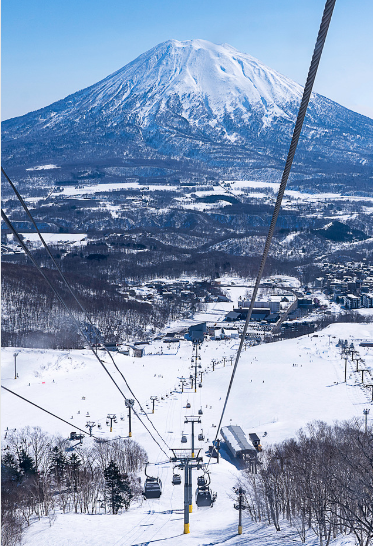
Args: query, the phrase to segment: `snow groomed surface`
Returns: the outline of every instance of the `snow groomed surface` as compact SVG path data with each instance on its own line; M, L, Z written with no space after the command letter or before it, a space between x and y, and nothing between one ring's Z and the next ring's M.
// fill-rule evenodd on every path
M360 388L359 377L352 368L348 370L348 382L344 384L344 362L336 345L340 337L359 344L359 340L373 339L373 325L335 324L316 335L248 348L243 352L223 425L240 425L247 436L251 432L257 433L263 446L288 438L309 421L316 419L328 422L362 416L362 411L370 403L370 390ZM124 546L153 543L207 545L223 544L290 545L297 541L296 531L286 526L277 534L272 527L252 523L245 515L243 536L237 536L237 512L233 509L232 490L240 471L223 447L221 464L211 463L212 489L219 494L213 509L194 509L190 521L191 535L183 536L183 487L172 487L172 467L136 419L133 419L133 436L148 452L152 473L159 476L163 483L163 496L158 500L144 501L141 506L133 505L128 512L117 516L60 514L51 527L48 520L34 523L25 534L25 544L29 546L78 544ZM178 377L190 375L191 343L182 340L179 347L156 342L149 346L146 357L136 359L117 354L115 359L142 404L169 445L180 448L182 430L186 434L190 445L190 431L184 423L184 415L195 415L203 407L202 425L206 441L196 443L205 453L214 436L231 370L229 358L237 348L238 339L205 342L202 347L203 387L196 393L187 389L182 395L178 386ZM127 436L127 419L123 401L96 360L88 351L63 351L18 349L17 366L19 378L14 380L14 348L5 348L3 352L2 384L84 429L87 410L92 420L103 425L101 431L96 428L94 434L111 437L105 424L107 412L125 417L115 427L112 435ZM40 426L48 432L69 436L70 428L4 391L2 402L2 427L3 439L6 427ZM359 348L367 369L373 367L373 349ZM150 396L158 396L155 413L151 415ZM211 362L213 358L221 361L212 373ZM332 544L353 544L343 537ZM119 374L110 370L121 385ZM192 404L190 409L185 408L187 400ZM227 357L226 366L222 363L223 355ZM315 544L313 537L308 544Z

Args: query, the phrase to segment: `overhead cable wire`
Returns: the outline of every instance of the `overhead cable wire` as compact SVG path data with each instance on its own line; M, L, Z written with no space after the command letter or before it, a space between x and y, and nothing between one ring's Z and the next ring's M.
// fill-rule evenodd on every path
M97 440L102 441L106 443L115 441L121 439L128 439L121 436L114 437L116 438L110 439L104 438L93 435L71 423L51 412L22 396L6 387L2 385L1 388L7 391L26 402L34 406L42 411L63 422L89 436Z
M2 166L1 171L7 180L26 213L33 225L44 247L52 261L62 280L82 312L91 326L94 327L94 326L88 313L78 299L75 294L69 282L56 261L42 235L27 205L14 184ZM168 445L158 431L154 424L149 417L131 388L127 380L117 365L111 353L103 343L103 347L118 372L119 372L129 391L137 403L151 425L168 449L170 449Z
M283 197L298 143L311 94L326 38L336 0L327 0L325 6L320 27L311 62L294 130L281 181L270 226L253 292L243 331L241 337L224 404L219 423L216 431L215 442L218 438L222 422L225 412L242 350L255 302L265 265L280 209Z
M2 385L1 388L7 391L28 403L45 412L50 415L74 428L87 435L90 436L90 434L86 431L80 428L68 421L45 409L33 402L16 393L13 391ZM92 435L92 437L96 438L96 437Z
M1 215L4 221L11 231L26 254L30 259L49 286L55 295L63 306L81 334L86 340L90 348L97 359L119 391L126 402L127 398L115 380L112 376L102 360L95 351L87 335L82 328L78 320L76 319L67 305L43 271L34 259L31 253L8 218L3 210L1 208ZM153 435L140 417L137 411L132 407L133 412L141 423L164 454L168 456L167 454ZM163 442L167 445L164 439Z

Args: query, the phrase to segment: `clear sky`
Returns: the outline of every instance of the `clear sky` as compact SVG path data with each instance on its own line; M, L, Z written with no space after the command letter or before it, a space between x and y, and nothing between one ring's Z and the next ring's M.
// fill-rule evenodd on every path
M267 65L303 85L305 81L324 6L326 0L44 0L2 0L2 119L18 116L47 105L100 80L159 43L171 39L184 40L202 38L218 44L227 43L259 59ZM314 90L343 105L373 118L373 0L337 0L324 52Z

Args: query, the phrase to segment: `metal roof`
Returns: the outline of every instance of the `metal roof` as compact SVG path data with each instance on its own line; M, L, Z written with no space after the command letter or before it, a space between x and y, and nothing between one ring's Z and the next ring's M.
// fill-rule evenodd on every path
M244 432L243 431L240 426L231 426L233 425L221 428L221 433L225 440L228 441L236 452L242 452L255 451L252 445L249 444Z

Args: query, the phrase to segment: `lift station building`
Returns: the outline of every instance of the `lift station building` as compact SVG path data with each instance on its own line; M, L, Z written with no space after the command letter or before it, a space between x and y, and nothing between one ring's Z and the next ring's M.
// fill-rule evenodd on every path
M248 441L243 431L240 426L232 426L222 427L221 434L229 451L233 457L243 459L247 458L252 459L257 457L257 452L255 448Z

